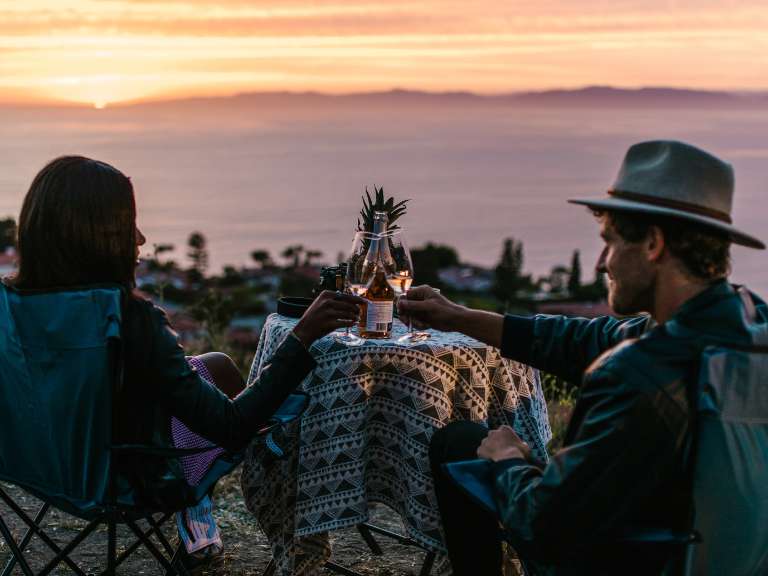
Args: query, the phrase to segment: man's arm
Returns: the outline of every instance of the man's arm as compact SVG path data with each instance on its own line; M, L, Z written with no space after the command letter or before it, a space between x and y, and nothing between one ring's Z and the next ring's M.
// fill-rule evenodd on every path
M576 417L582 421L573 443L555 455L543 470L520 457L495 462L496 492L504 525L512 535L513 545L525 557L547 563L560 562L595 544L610 542L626 524L632 510L655 490L666 475L675 469L680 438L666 418L673 409L661 410L668 399L620 386L618 379L609 373L591 374L576 409Z
M528 317L509 315L503 316L496 313L471 309L454 303L427 286L420 286L409 291L406 298L401 298L398 304L398 310L402 317L410 317L417 327L430 327L440 330L461 332L487 344L501 349L502 355L557 375L575 383L580 382L582 373L601 354L626 338L638 336L645 330L648 322L646 317L619 320L609 317L603 317L592 320L542 315Z
M556 315L538 315L529 317L506 315L504 319L502 341L500 346L502 355L558 376L574 384L580 384L584 372L600 355L626 339L639 336L647 329L648 317L635 317L621 320L607 316L592 319L572 318Z

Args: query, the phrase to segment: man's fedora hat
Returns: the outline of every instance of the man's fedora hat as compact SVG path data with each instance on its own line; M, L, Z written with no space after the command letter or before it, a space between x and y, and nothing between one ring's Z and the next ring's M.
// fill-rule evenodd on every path
M627 152L614 185L608 191L608 196L599 198L569 199L570 203L581 204L597 210L623 211L654 214L682 219L700 224L726 233L734 243L763 250L766 246L762 241L732 226L731 214L734 185L734 174L731 165L700 149L685 143L676 141L649 141L632 145Z

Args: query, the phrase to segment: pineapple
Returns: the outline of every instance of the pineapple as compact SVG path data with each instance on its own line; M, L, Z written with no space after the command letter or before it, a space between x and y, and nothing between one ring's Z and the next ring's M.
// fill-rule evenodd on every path
M374 212L379 211L384 211L388 213L388 230L394 230L400 227L394 223L398 218L406 213L406 203L410 200L405 200L395 203L394 198L391 197L385 200L383 187L378 189L374 184L374 196L373 200L366 186L365 191L365 197L363 197L364 206L360 213L362 220L358 219L356 228L360 231L373 232L373 226Z

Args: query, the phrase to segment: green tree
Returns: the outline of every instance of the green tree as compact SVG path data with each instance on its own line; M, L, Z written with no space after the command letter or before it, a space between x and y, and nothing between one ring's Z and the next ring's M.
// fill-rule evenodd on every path
M495 269L495 274L494 295L502 302L508 303L515 298L516 292L530 283L530 279L525 278L522 273L524 260L523 245L522 241L517 241L513 238L506 238L504 242L501 257Z
M306 250L304 253L304 266L312 266L312 261L322 257L324 252L316 250Z
M227 350L227 332L234 315L234 307L230 296L224 296L220 290L208 289L189 309L190 315L201 323L205 331L209 346L208 350Z
M303 245L292 245L285 248L281 254L281 257L289 261L289 267L295 268L299 267L301 261L301 257L305 250Z
M567 287L568 292L571 297L575 297L579 294L581 287L581 267L579 250L574 250L572 257L569 277Z
M265 250L253 250L250 254L252 260L257 264L259 268L264 268L272 266L274 264L272 260L271 256L269 252Z
M209 257L207 247L207 242L205 237L201 232L195 231L190 234L187 244L188 248L187 255L191 262L192 266L189 276L190 280L194 282L201 282L205 276L208 265Z
M414 271L418 284L427 284L437 287L441 285L438 275L440 269L459 265L459 259L457 251L450 246L428 243L425 247L415 248L411 251L411 255Z
M173 244L159 244L155 243L153 246L153 255L148 261L148 266L150 270L166 272L170 272L176 268L176 263L171 260L161 263L160 258L161 254L173 251L175 247ZM158 296L161 307L165 300L166 293L169 283L162 274L157 284L152 291Z
M147 259L148 266L150 270L157 270L170 271L177 268L176 262L172 260L161 261L161 255L175 251L175 245L168 243L155 243L153 246L153 250L152 257Z
M223 287L232 287L241 285L244 282L242 274L234 267L230 265L224 265L222 276L217 279L218 286Z
M579 297L585 300L592 301L599 301L607 298L607 288L605 283L604 274L598 273L592 283L581 286Z
M570 271L565 266L559 265L552 268L550 274L548 284L549 282L549 290L551 294L556 295L563 296L567 290L568 280L570 275Z
M9 217L4 219L0 219L0 252L5 251L7 248L15 246L16 232L16 223L13 217Z

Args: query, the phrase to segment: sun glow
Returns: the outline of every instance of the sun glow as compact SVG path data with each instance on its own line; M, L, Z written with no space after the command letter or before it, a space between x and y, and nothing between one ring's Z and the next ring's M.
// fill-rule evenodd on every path
M283 0L221 1L215 0L73 0L66 11L55 0L0 0L0 94L17 94L97 105L160 96L214 95L263 90L315 90L335 92L404 88L490 92L603 84L623 86L662 85L701 88L768 88L768 76L758 72L768 67L768 11L763 0L710 0L706 3L657 1L617 3L606 0L523 2L440 0Z

